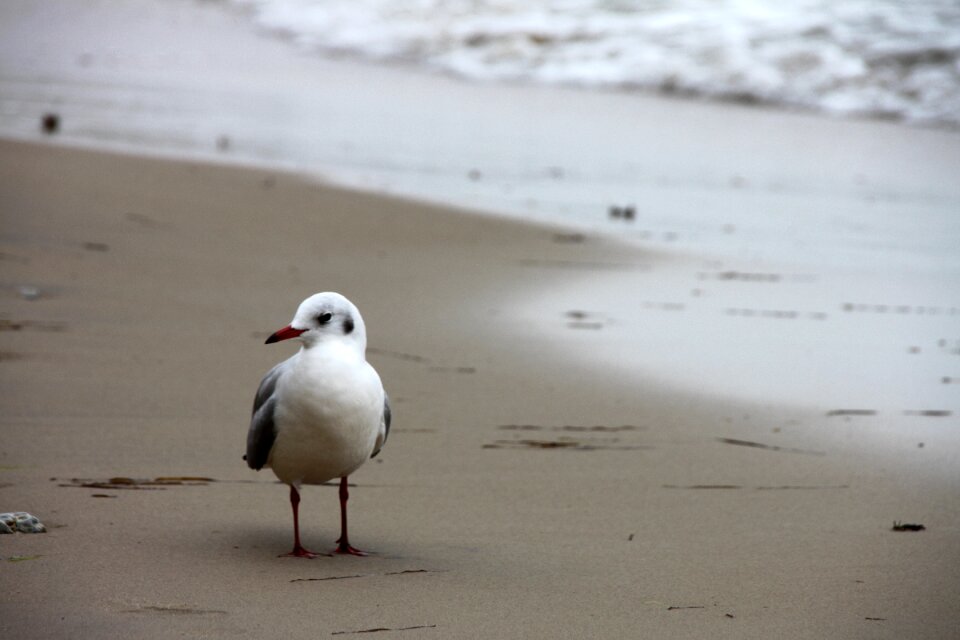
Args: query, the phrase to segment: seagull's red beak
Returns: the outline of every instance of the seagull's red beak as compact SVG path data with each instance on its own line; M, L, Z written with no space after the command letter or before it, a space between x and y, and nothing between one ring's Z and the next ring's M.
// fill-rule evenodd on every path
M289 325L272 334L266 341L265 344L270 344L281 341L297 337L306 331L306 329L296 329Z

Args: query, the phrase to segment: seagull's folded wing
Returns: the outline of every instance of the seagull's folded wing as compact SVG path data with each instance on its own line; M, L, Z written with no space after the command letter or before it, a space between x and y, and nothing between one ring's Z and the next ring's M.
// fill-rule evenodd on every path
M276 402L275 392L278 379L290 364L292 358L278 364L265 375L258 388L254 403L251 422L248 433L245 460L250 468L260 470L266 464L276 436L274 421L274 413Z
M389 433L391 421L391 410L389 401L389 397L384 393L384 404L381 422L380 431L377 438L371 458L376 457L387 440Z

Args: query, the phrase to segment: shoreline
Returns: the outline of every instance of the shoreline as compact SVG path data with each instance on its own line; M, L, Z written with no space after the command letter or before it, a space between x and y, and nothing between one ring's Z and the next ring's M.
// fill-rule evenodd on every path
M939 245L926 263L903 264L919 255L916 244L929 238L946 248L960 229L945 216L943 202L925 208L893 200L879 215L876 204L866 204L858 217L843 224L883 228L883 236L896 243L889 228L917 227L899 249L904 258L889 260L874 248L865 264L817 264L815 255L804 262L765 259L728 250L725 254L700 253L684 242L682 233L652 229L637 247L630 236L614 237L615 221L589 228L566 227L557 219L552 227L580 243L625 242L642 254L660 256L654 269L647 259L599 260L592 266L567 264L565 284L516 300L521 313L531 317L531 332L552 338L555 350L579 349L579 366L595 368L597 362L612 363L624 375L642 382L653 377L675 388L754 403L772 402L825 413L846 408L901 415L891 423L905 425L904 412L929 411L960 412L951 385L940 382L955 375L952 355L959 346L952 337L960 302L953 294L954 267ZM741 227L728 222L738 202L715 193L707 199L700 193L680 208L663 210L689 216L697 201L709 202L723 218L699 223L713 226L712 234L738 236ZM759 207L798 209L811 203L805 194L769 195ZM223 166L270 172L277 168L228 157L211 157L200 160ZM570 313L584 313L582 327L601 329L595 341L586 330L580 339L569 341ZM815 216L828 218L834 209L851 206L841 198L819 198ZM378 194L413 206L450 207L402 195ZM358 194L366 190L314 177L310 180ZM470 214L523 224L512 217L473 210ZM556 269L560 263L528 261L529 269ZM552 308L553 317L544 317L539 308ZM585 289L577 284L582 277L592 281ZM918 217L909 221L902 217L907 210ZM784 340L784 330L792 332L794 340Z
M892 241L908 250L894 257L907 266L930 255L960 271L949 245L960 233L954 228L940 244L895 223L904 211L941 227L960 194L953 178L960 169L960 134L907 128L883 122L854 121L647 96L628 96L540 87L470 83L429 73L309 56L277 38L264 35L222 6L150 0L84 6L53 0L59 19L51 21L29 1L5 5L0 37L0 132L24 138L36 133L42 107L62 114L61 139L229 159L251 158L318 175L350 187L601 231L664 250L771 261L828 261L843 266L892 260L872 248ZM637 225L611 229L606 213L611 204L637 204ZM175 52L143 47L143 42L173 42ZM782 228L790 228L800 246L783 240ZM43 40L25 42L40 27L49 34Z

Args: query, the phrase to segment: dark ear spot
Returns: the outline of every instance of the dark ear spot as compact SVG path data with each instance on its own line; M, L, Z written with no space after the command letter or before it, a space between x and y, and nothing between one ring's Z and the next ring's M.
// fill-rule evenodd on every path
M354 329L354 322L351 316L348 315L345 319L343 323L343 328L344 334L350 334Z

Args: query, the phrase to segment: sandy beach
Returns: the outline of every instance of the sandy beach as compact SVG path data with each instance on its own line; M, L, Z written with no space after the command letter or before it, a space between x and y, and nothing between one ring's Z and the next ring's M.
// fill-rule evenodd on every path
M29 511L48 525L47 534L0 535L0 632L48 638L285 637L508 638L953 638L960 627L960 253L960 132L645 95L468 82L412 69L313 56L250 28L236 8L188 0L76 3L5 2L0 16L0 511ZM284 559L293 535L286 487L241 460L254 392L263 374L295 346L262 344L306 296L327 289L347 294L365 315L372 361L394 403L394 427L384 452L351 477L351 540L371 557ZM300 511L305 546L332 549L339 522L335 487L306 487ZM42 134L41 117L58 114L58 130ZM610 205L636 207L630 219L609 214ZM893 531L894 522L923 525L923 531Z
M44 637L323 636L389 628L398 637L949 637L958 623L956 475L921 471L956 454L913 442L888 458L855 445L874 419L728 403L592 372L519 331L505 298L561 285L580 266L604 262L655 264L663 257L595 238L572 243L562 230L524 225L322 186L287 174L3 142L3 336L2 505L37 513L51 529L46 535L6 535L1 541L6 587L0 619L5 634L38 633ZM377 556L299 561L276 557L290 545L287 493L268 473L249 472L240 459L252 393L261 374L290 350L261 344L302 297L318 288L348 291L368 319L370 354L396 404L395 430L385 452L353 477L353 536ZM322 547L336 536L336 490L316 486L304 492L304 543ZM202 477L211 480L144 488L75 486L115 478ZM924 532L891 532L894 519L926 524ZM38 286L38 300L17 295L15 282Z

